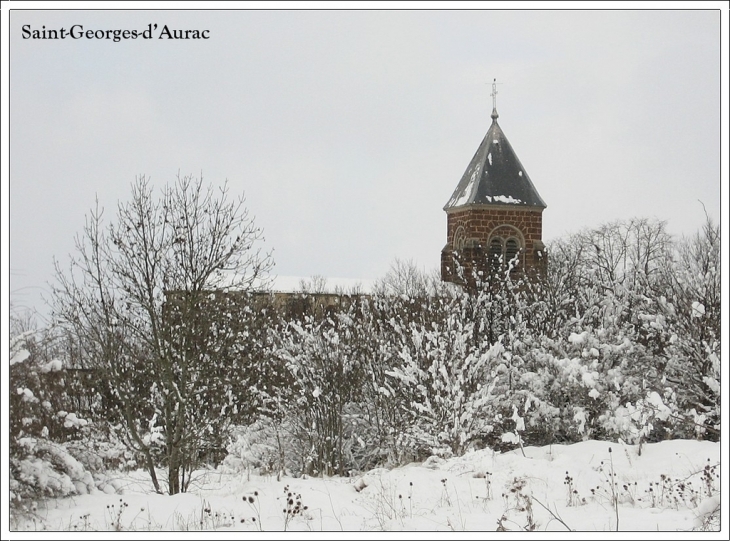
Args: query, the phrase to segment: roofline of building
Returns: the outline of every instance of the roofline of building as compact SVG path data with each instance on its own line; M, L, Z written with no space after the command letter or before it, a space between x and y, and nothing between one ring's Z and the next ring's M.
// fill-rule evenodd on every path
M542 212L548 206L531 205L527 204L496 202L498 203L472 203L454 207L445 206L443 209L447 214L451 214L467 210L525 210L538 212Z

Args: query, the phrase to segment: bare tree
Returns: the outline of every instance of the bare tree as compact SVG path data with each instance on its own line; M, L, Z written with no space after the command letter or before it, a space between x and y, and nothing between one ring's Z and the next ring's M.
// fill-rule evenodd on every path
M644 285L659 275L659 270L665 266L665 261L668 255L671 238L667 233L665 222L641 218L636 218L629 220L612 222L591 230L586 230L570 239L579 246L582 260L590 267L595 278L606 289L616 293L618 287L634 287L640 283Z
M159 462L168 467L168 490L171 495L185 490L200 447L204 442L220 434L231 413L238 410L236 394L246 387L242 378L252 376L245 365L251 349L245 342L252 336L247 323L256 318L246 293L264 286L273 260L257 246L263 235L244 205L244 197L231 200L227 186L204 188L202 179L178 175L176 182L164 188L160 197L155 199L149 179L140 176L132 186L132 200L118 205L116 221L105 226L98 201L76 241L76 254L65 273L56 262L57 283L53 292L54 314L59 322L74 333L83 353L79 362L103 375L111 418L127 446L142 454L156 490L161 491L154 467Z
M434 276L430 276L425 272L418 268L412 260L404 261L397 258L391 265L389 270L384 277L377 282L374 288L377 293L388 295L403 295L411 297L425 297L429 292L433 290L434 282L438 283L441 279L435 280Z
M321 275L314 275L307 279L300 279L299 286L300 291L305 294L323 294L328 292L327 278Z

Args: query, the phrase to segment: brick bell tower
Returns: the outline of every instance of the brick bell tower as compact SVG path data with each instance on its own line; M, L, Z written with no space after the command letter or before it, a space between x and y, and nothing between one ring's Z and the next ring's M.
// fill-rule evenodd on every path
M450 199L444 207L447 217L447 242L441 253L441 280L464 285L473 283L475 271L485 277L490 273L511 269L512 273L530 274L545 267L547 262L542 237L542 213L546 206L512 148L497 121L499 116L496 109L496 79L492 86L493 107L491 125Z

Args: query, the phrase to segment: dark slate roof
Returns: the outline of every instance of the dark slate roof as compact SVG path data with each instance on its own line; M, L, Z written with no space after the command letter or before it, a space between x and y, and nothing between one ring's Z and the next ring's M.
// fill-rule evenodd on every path
M490 204L546 208L546 205L538 193L499 125L497 121L498 115L495 108L492 113L492 124L453 194L443 209L447 210L473 204Z

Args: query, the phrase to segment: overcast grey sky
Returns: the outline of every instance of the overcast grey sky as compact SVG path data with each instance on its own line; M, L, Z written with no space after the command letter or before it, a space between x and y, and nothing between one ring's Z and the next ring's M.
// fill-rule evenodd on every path
M713 219L720 218L720 14L719 10L650 11L499 11L479 10L333 11L128 11L12 11L10 21L11 64L10 275L11 304L40 307L40 293L53 276L52 257L65 264L96 196L111 215L119 199L127 199L135 175L146 174L160 187L180 173L200 175L215 185L227 179L234 193L243 193L274 254L277 275L380 278L395 259L412 260L425 270L437 269L446 234L445 205L490 125L492 79L497 77L499 123L547 206L543 218L545 241L609 221L640 216L667 220L670 233L692 234L705 221L700 199ZM209 29L208 40L23 40L22 25L47 29L83 25L85 29L144 29L151 23L178 29Z

